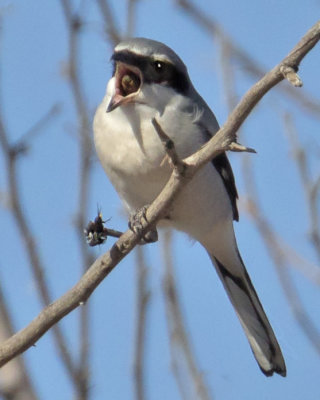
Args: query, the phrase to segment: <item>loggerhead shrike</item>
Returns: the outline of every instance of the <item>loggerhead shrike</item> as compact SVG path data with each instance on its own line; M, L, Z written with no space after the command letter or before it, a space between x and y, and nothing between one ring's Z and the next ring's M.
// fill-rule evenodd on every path
M192 85L185 65L174 51L162 43L144 38L134 38L122 42L115 47L112 59L114 66L113 76L108 83L105 97L96 112L94 120L94 137L97 154L104 169L121 198L131 213L152 202L161 191L171 175L171 168L165 157L165 151L151 121L155 117L164 131L173 141L178 154L181 160L196 151L216 133L219 127L214 115ZM274 372L286 376L286 367L279 345L240 256L235 237L232 220L238 221L237 194L233 173L225 152L224 153L215 158L198 172L178 196L166 221L171 227L184 232L201 243L206 250L223 284L247 337L254 355L263 373L270 377Z

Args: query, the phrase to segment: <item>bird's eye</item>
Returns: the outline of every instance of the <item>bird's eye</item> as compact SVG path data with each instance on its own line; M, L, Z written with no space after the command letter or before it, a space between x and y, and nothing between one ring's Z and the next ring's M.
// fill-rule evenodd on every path
M163 72L165 67L165 63L161 61L154 61L153 66L155 70L157 73L161 73Z

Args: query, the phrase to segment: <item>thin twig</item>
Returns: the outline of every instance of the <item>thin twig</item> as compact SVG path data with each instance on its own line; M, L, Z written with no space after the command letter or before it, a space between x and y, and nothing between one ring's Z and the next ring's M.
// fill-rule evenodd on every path
M274 233L270 223L263 214L260 206L255 183L253 176L252 169L248 164L251 160L247 159L246 171L245 171L244 175L246 187L251 199L248 209L261 236L276 267L276 270L285 295L292 312L296 319L300 327L310 341L316 351L320 354L320 333L313 321L309 316L307 311L303 305L289 272L288 264L285 253L277 240L277 235Z
M145 354L146 332L146 321L147 313L150 297L150 291L147 287L147 276L148 272L145 260L144 250L142 246L137 246L135 254L136 256L136 274L137 278L136 293L136 311L137 315L136 319L135 347L134 345L135 350L133 368L134 374L134 378L135 400L146 400L145 387Z
M108 0L96 0L101 12L105 22L105 30L108 42L109 42L114 46L120 42L121 40L121 36L119 32L119 29L117 29L115 21L115 16L111 9L111 7L109 4Z
M188 337L178 297L176 281L174 274L174 269L172 259L172 238L171 231L167 231L162 242L162 251L165 269L165 277L163 285L168 326L170 329L170 341L171 355L173 368L182 398L195 398L201 400L208 400L213 397L208 393L210 392L197 365L194 354L191 347L190 340ZM184 360L188 373L187 377L183 376L182 369L180 365ZM186 393L187 386L192 391L188 390L188 396Z
M20 139L14 144L14 148L15 152L23 152L27 151L31 144L33 139L34 140L36 136L44 132L44 130L53 118L54 118L59 114L61 110L61 106L58 104L54 104L43 116L40 120L35 123L30 129L26 131Z
M231 112L235 107L238 101L238 97L235 90L236 85L235 84L235 73L231 59L232 55L232 52L228 41L224 40L224 36L221 36L219 42L220 46L219 49L220 73L222 77L223 86L225 99L227 106L228 112Z
M308 212L309 212L309 237L320 263L320 229L319 210L318 201L320 193L320 177L314 180L311 177L308 169L307 160L307 152L299 141L299 137L295 127L292 115L287 113L283 116L285 129L287 133L287 136L290 142L300 177L301 184L306 199Z
M40 130L44 128L51 119L58 114L57 106L53 106L50 110L31 127L22 137L23 143L21 140L11 145L9 139L9 134L3 120L0 106L0 146L3 152L5 160L7 176L8 190L10 201L10 208L15 221L26 249L30 267L36 283L41 302L44 307L51 303L51 298L49 285L43 272L44 268L37 245L34 240L33 232L27 220L26 213L21 199L17 167L17 162L22 148L27 148L31 145L30 141ZM68 350L68 346L59 325L53 326L53 335L61 360L73 382L77 382L77 372L75 368L70 354Z
M20 190L18 186L18 177L17 164L18 154L15 150L16 146L9 143L8 136L0 113L0 143L5 157L8 186L8 190L10 198L10 207L14 218L19 230L27 251L30 265L34 278L37 283L37 286L43 306L47 306L51 302L51 298L47 281L43 273L44 267L39 254L37 246L34 240L30 225L27 221L26 214L21 202ZM73 362L69 353L67 344L64 338L61 329L56 324L53 328L53 333L55 341L64 364L73 381L77 381L77 374L74 367Z
M90 134L91 129L90 124L90 118L81 81L79 72L80 66L79 56L80 36L83 23L80 15L73 12L69 0L61 0L62 7L69 33L69 47L68 76L70 81L70 85L77 113L78 119L80 154L79 177L79 189L78 202L77 221L76 228L78 236L82 260L82 271L85 272L93 260L83 236L83 230L86 224L89 195L89 190L91 170L91 157L93 152ZM89 353L90 349L89 347L90 339L89 308L88 304L84 304L80 311L80 342L78 372L79 377L77 390L79 400L85 400L89 398Z
M127 0L127 14L126 33L126 37L132 37L134 32L135 32L135 24L136 20L135 13L138 0Z
M161 141L166 152L166 154L171 164L178 174L183 174L185 169L185 165L182 160L181 161L176 151L174 142L172 141L168 135L164 132L162 128L158 122L154 117L151 121Z
M16 399L37 400L38 398L27 368L22 357L18 357L0 370L0 397L6 400ZM3 341L14 334L13 324L4 293L0 283L0 341Z

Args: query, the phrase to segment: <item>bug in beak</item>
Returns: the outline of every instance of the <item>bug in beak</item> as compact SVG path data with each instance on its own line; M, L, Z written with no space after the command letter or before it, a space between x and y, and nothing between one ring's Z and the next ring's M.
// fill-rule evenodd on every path
M115 92L110 101L107 108L106 112L110 112L118 107L123 104L134 102L135 98L139 92L143 82L142 78L142 74L139 68L120 62L117 62L116 66L115 75Z

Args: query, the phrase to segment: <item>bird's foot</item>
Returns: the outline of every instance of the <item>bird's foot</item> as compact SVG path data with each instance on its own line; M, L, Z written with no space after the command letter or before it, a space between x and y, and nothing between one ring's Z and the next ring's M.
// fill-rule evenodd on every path
M138 209L133 213L130 216L128 225L131 230L136 234L140 234L143 228L142 220L144 219L146 223L147 222L146 213L148 208L148 204ZM141 239L139 244L144 245L142 244L147 244L156 242L158 239L158 233L156 229L152 229L145 234L143 236Z

